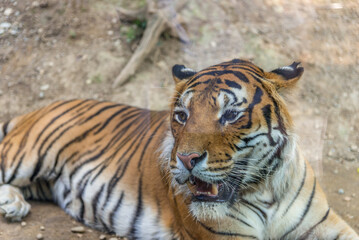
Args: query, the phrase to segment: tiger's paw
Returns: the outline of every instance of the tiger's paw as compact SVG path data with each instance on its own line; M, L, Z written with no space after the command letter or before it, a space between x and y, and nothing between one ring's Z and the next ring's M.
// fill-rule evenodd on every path
M29 213L31 207L29 203L26 202L20 190L16 187L9 185L5 184L0 186L0 214L4 215L4 216L7 220L14 221L19 221Z

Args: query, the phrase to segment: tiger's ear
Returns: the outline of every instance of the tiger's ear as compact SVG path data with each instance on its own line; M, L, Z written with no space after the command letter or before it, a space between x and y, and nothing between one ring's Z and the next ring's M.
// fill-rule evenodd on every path
M178 64L174 65L172 69L172 73L174 80L176 84L183 80L187 80L188 79L197 73L197 72L192 69L188 68L187 68L183 65L176 65Z
M284 89L293 87L300 78L304 72L304 68L303 67L299 67L297 66L301 63L299 62L293 62L291 65L282 67L271 71L272 72L266 72L265 75L266 79L270 81L275 87L279 92Z

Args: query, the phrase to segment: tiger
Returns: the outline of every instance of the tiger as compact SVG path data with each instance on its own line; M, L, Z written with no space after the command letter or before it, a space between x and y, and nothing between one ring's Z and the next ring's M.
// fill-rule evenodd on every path
M154 111L106 101L76 99L59 101L27 114L17 117L0 125L0 211L8 221L21 221L29 212L31 207L27 200L46 200L55 202L67 213L80 222L96 229L132 239L202 239L206 240L239 239L278 240L291 239L359 239L354 230L331 209L310 165L299 149L292 121L283 97L294 87L305 71L298 62L266 72L249 60L235 59L197 71L178 64L171 69L176 88L170 102L170 110Z

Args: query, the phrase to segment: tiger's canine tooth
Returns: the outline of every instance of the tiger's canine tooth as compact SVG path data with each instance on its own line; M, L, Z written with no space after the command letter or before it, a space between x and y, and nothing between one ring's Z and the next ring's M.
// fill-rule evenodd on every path
M218 184L212 184L212 188L211 193L216 196L218 195Z

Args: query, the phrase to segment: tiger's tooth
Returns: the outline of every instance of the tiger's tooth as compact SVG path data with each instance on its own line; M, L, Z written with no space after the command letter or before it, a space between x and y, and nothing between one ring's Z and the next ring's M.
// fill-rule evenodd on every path
M216 184L212 184L212 194L217 196L218 194L218 185Z

